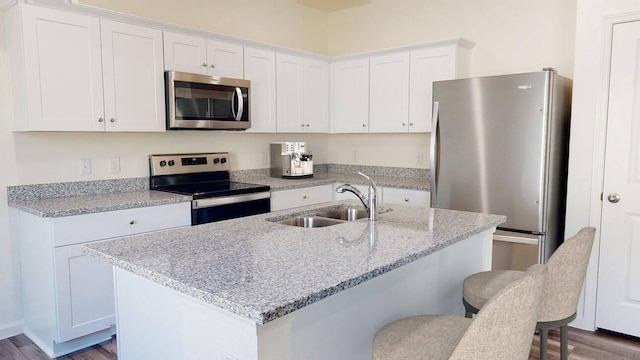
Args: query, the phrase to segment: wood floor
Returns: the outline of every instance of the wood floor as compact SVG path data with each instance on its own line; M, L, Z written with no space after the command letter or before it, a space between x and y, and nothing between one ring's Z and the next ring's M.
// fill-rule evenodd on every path
M570 360L640 360L640 339L625 336L605 331L592 332L569 328L569 336ZM39 349L24 335L19 335L8 339L0 340L0 360L51 360ZM116 349L116 341L115 336L112 340L59 358L59 360L117 360ZM548 360L560 359L559 350L559 332L550 330L548 347L549 353ZM538 360L538 339L534 338L529 360Z

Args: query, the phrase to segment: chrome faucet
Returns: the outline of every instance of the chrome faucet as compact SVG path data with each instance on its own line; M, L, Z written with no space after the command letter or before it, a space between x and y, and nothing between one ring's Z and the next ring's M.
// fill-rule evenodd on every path
M345 184L341 185L336 188L336 192L340 193L344 193L346 191L350 192L354 194L358 197L365 207L367 211L368 215L369 221L377 221L377 188L375 182L368 176L358 170L358 174L362 176L368 180L369 184L368 193L368 197L364 196L361 191L349 184Z

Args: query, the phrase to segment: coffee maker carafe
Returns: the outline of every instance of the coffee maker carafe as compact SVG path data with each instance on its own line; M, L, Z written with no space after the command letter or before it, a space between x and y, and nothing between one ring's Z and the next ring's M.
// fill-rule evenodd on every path
M285 178L304 178L313 176L313 164L312 155L306 153L306 142L280 142L276 143L271 143L270 147L271 159L271 176Z

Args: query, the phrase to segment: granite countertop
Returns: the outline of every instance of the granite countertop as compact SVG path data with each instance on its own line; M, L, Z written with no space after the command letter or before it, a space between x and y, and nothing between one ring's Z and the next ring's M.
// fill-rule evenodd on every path
M248 179L243 181L270 186L272 191L284 190L329 184L337 182L349 183L353 185L368 185L368 182L363 177L356 174L332 173L319 173L310 178L300 179L288 179L268 177L263 177ZM383 186L408 189L429 191L430 188L428 180L422 178L387 176L371 176L378 187Z
M168 193L148 190L148 178L128 179L67 183L15 186L10 189L8 205L40 217L58 217L78 215L191 201L189 196ZM316 173L312 178L298 179L286 179L263 176L233 179L237 181L271 186L271 191L277 191L329 184L337 182L367 185L367 181L362 177L356 174L354 169L354 173ZM429 190L429 182L424 178L413 176L406 177L406 172L397 174L387 173L382 176L372 176L377 185L418 190Z
M381 204L381 208L392 209L379 215L379 220L372 224L366 219L321 228L307 229L280 224L269 220L281 220L287 217L341 207L358 207L358 201L343 200L265 214L117 239L87 245L82 248L89 255L183 293L261 324L268 322L432 253L468 237L496 226L507 219L502 216L445 210Z
M13 207L40 217L60 217L102 212L135 208L168 204L191 201L191 197L187 196L164 192L148 190L143 190L139 191L123 192L94 195L76 196L45 199L21 200L14 200L9 202L9 206Z

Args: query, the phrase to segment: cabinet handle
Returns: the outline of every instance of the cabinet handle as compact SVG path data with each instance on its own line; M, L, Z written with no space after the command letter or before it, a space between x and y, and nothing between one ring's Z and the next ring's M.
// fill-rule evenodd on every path
M202 66L202 67L206 68L207 67L207 63L203 63Z
M301 124L301 127L305 127L305 124Z
M133 225L137 222L135 220L131 220L129 223L131 225Z
M366 128L366 124L362 124L363 129L365 126Z
M111 118L110 121L112 123L114 123L116 121L115 118Z
M303 199L307 199L307 196L305 195L304 194Z
M215 64L211 64L210 66L211 68L215 68Z
M99 117L98 120L100 123L104 122L104 119L101 117Z
M405 202L409 202L409 198L405 198L404 200Z
M309 127L310 125L311 124L306 124L306 127Z
M414 123L411 123L410 121L409 126L414 126Z
M407 124L403 122L402 125L403 127L407 125Z

